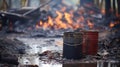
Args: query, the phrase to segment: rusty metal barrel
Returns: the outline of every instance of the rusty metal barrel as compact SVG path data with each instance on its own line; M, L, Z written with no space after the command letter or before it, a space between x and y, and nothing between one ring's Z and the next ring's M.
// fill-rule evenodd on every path
M83 43L82 38L83 40L82 36L83 37L82 33L78 32L66 32L64 33L63 42L64 42L63 47L63 58L70 59L81 59L82 57L82 41Z
M83 38L82 51L83 55L96 55L97 54L98 46L98 31L83 31Z

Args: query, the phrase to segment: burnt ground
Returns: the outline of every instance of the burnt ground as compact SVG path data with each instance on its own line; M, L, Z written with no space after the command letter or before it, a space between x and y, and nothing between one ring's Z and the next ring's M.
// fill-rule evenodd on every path
M98 42L99 47L98 54L94 56L84 56L82 59L78 60L72 60L74 59L69 60L64 58L62 58L63 48L63 39L61 34L58 36L49 36L45 37L46 35L46 33L43 37L43 33L41 36L41 33L36 35L37 34L32 35L27 33L6 33L5 31L1 31L0 34L0 60L1 58L0 65L2 66L6 65L10 66L14 67L12 66L18 67L16 66L24 67L26 65L38 65L40 67L71 67L79 65L79 66L84 65L91 65L93 67L93 66L104 67L115 67L113 66L119 67L120 55L119 44L120 46L120 40L119 38L115 38L111 39L109 37L109 33L111 36L111 32L107 31L105 31L101 33L99 33L99 44Z
M46 12L45 13L39 12L44 15L40 17L38 13L38 12L35 11L34 17L33 19L33 14L30 15L30 23L25 23L25 21L16 21L16 23L14 23L16 28L15 29L14 27L15 31L8 31L9 27L4 30L0 31L0 67L6 67L4 66L11 67L27 67L24 65L32 65L32 67L75 67L99 67L120 67L119 60L120 62L120 30L119 32L120 23L116 24L114 28L110 29L109 25L111 20L114 24L115 23L114 20L120 20L119 18L117 19L113 19L116 17L112 16L111 16L107 19L105 19L104 15L102 15L99 9L93 6L88 4L87 6L87 4L83 6L77 6L80 8L73 13L74 17L71 19L75 22L77 22L76 20L80 18L80 19L84 18L84 21L82 21L83 25L85 25L86 26L82 29L85 30L89 30L89 25L87 25L85 24L89 21L88 20L96 26L92 29L98 29L99 31L99 40L98 44L99 48L98 53L94 56L88 55L79 60L75 60L71 59L70 60L63 58L62 59L63 53L63 39L62 37L64 32L67 31L73 31L73 29L71 30L72 29L54 31L55 29L57 24L54 21L54 26L52 26L47 28L48 30L41 29L36 30L32 29L32 31L27 31L25 30L29 28L29 26L33 28L37 24L34 22L38 21L34 18L38 18L38 20L40 20L44 21L43 24L46 21L48 21L48 18L45 18L50 15ZM50 12L50 14L51 18L55 19L57 15L56 14L54 10L54 8L59 11L60 11L62 7L66 6L62 4L57 4L60 2L58 2L54 4L51 4L51 8L53 8ZM10 17L7 18L13 19L17 18L16 16L12 17L10 13ZM65 20L66 22L65 17L62 17L60 20L64 22ZM65 12L69 12L71 9L71 7L66 10L65 11ZM19 18L17 19L23 20L23 18ZM74 22L72 26L74 29ZM69 25L67 22L65 23ZM80 25L82 25L81 22ZM52 30L50 29L54 29L54 30ZM79 13L80 11L80 15Z

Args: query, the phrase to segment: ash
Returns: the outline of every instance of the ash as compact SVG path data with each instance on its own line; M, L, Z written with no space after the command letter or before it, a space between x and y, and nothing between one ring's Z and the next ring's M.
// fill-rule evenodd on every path
M120 45L119 44L119 39L115 40L115 41L109 43L109 41L102 42L104 41L101 40L104 40L109 36L104 34L110 34L110 32L101 32L103 33L98 33L102 35L102 37L105 36L102 39L100 35L99 40L100 40L98 46L99 44L99 47L98 54L94 56L90 56L90 55L83 57L83 59L78 60L68 59L62 58L63 46L63 38L61 37L55 37L57 36L51 37L52 36L48 37L29 37L27 33L27 35L25 34L13 34L13 33L8 35L8 33L4 36L3 37L1 36L3 38L1 42L4 41L9 44L10 40L12 42L13 46L12 45L10 46L5 46L3 47L7 47L2 49L4 49L8 48L9 50L9 55L13 55L17 57L15 58L18 58L18 61L19 65L17 66L21 66L21 67L25 65L36 65L44 67L44 66L61 67L64 65L62 64L74 64L79 63L77 64L86 63L96 63L98 66L104 63L110 64L114 64L119 63L119 53L120 53L118 49L120 48L116 46ZM20 46L15 48L14 46L19 46L15 44L19 42L20 42ZM113 43L110 46L108 45L111 43ZM14 48L16 49L12 49L12 47ZM20 49L23 48L25 49ZM18 49L19 49L21 50L17 50ZM3 42L2 44L4 44ZM118 45L116 45L117 43ZM8 52L7 50L6 52ZM111 47L112 46L114 47ZM21 51L21 54L20 52ZM4 55L4 52L3 53Z
M53 24L48 24L48 28L44 28L45 24L47 24L49 19L47 18L49 15L52 16L52 19L56 20L56 13L51 13L54 12L56 10L61 10L59 9L63 6L59 5L55 7L52 6L53 9L50 11L50 14L46 13L44 17L44 12L42 19L35 19L37 20L41 20L45 22L42 22L43 25L39 25L40 23L36 24L36 23L41 21L33 21L34 19L31 19L27 22L25 24L20 22L21 21L16 21L14 31L7 31L5 30L9 28L4 27L2 31L0 31L0 60L2 60L2 64L1 62L0 65L1 67L5 64L10 65L10 67L12 63L12 67L14 67L14 65L21 67L23 67L26 65L36 65L40 67L60 67L69 66L72 64L73 67L76 66L73 64L89 64L89 63L97 66L98 67L105 67L106 65L109 67L119 67L120 55L120 27L119 29L120 23L118 23L118 24L113 27L109 27L109 23L107 22L111 21L114 23L113 18L115 21L114 16L108 18L110 19L105 19L104 15L101 14L99 9L95 7L90 6L90 8L88 5L80 6L79 10L81 11L85 11L77 17L78 16L78 12L74 12L74 16L76 17L72 17L72 21L80 22L78 28L76 27L76 23L71 23L73 24L68 23L66 19L62 17L63 18L58 18L62 23L70 26L70 28L64 29L64 27L60 27L57 23L58 22L53 22ZM78 60L77 60L62 58L63 52L63 33L65 32L72 31L72 32L76 31L80 31L81 30L98 30L99 32L99 44L98 42L99 49L97 53L98 54L94 56L88 55L83 57L82 59ZM85 18L84 20L75 21L80 18L80 19ZM5 61L8 60L15 62L14 63L8 62ZM120 22L120 20L118 19L116 20L119 22ZM81 28L81 26L82 25L85 27ZM66 10L67 13L70 10ZM37 24L38 26L38 28L36 28L36 26ZM89 21L91 24L88 25ZM91 27L92 24L92 29ZM58 27L57 29L55 28ZM73 29L76 28L78 29ZM91 12L92 10L92 14ZM94 28L93 26L94 24Z

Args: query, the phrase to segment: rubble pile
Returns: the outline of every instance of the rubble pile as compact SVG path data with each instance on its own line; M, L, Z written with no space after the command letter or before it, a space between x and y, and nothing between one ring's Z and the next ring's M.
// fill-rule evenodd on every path
M14 28L14 32L8 32L4 34L3 32L2 34L3 36L0 35L0 58L9 64L18 64L18 56L20 60L21 58L21 65L22 63L26 64L26 63L30 64L35 63L39 64L39 62L48 63L64 63L83 62L93 62L102 61L107 62L105 61L119 62L120 60L120 30L119 32L120 20L118 19L113 19L116 17L110 17L110 19L106 19L99 9L93 5L87 4L82 6L78 5L76 10L72 7L67 8L66 5L62 4L63 5L59 4L56 6L52 6L50 5L51 10L47 11L40 11L39 15L36 11L35 13L36 19L37 15L39 17L34 21L30 20L25 23L23 23L23 20L21 25L21 21L16 21L13 27ZM62 39L64 31L65 32L71 31L73 32L77 31L77 32L83 30L98 30L99 34L99 42L98 44L99 48L97 54L98 55L93 56L89 55L83 56L83 58L79 60L72 60L74 59L69 60L65 58L61 57L63 56L62 50L63 51L61 48L63 47L63 42L60 42L64 39ZM11 35L12 33L16 33L16 35L6 37L7 35ZM20 36L18 32L22 32L21 31L24 33L19 33L24 36L20 37ZM37 7L37 9L32 12L39 10L38 9ZM9 62L12 61L16 61L12 63ZM10 60L11 61L6 61L6 60ZM7 27L5 30L8 29ZM3 27L3 29L2 32L4 29ZM32 57L33 54L33 59ZM0 33L1 35L1 31ZM17 34L17 38L16 36ZM31 60L32 58L32 62Z
M18 56L25 53L24 48L25 50L25 45L21 42L15 39L9 38L8 38L5 36L4 36L0 38L0 66L4 66L2 67L6 66L10 66L8 65L13 66L14 66L19 64L18 60Z
M0 46L1 50L0 48L0 54L6 54L4 53L9 54L19 54L19 50L24 49L25 49L25 45L21 42L14 39L4 38L0 38Z

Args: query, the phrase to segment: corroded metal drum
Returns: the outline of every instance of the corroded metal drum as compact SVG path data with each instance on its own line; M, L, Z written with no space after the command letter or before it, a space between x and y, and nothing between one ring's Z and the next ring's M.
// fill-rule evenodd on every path
M85 55L96 55L97 54L98 46L98 31L83 31L83 40L82 49L82 53Z
M83 37L82 33L78 32L66 32L64 33L63 42L64 42L63 49L63 58L70 59L81 59L82 55L82 41L83 43L82 38L83 40L82 36Z

